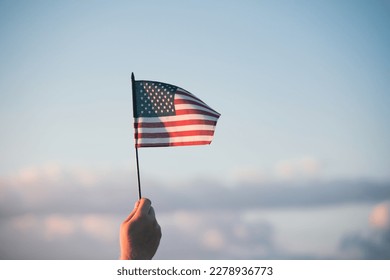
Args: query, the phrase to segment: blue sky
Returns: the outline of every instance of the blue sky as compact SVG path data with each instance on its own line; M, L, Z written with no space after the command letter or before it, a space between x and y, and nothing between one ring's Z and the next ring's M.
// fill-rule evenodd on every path
M213 143L209 146L151 149L140 149L140 158L144 195L152 198L166 232L158 258L293 258L297 256L312 258L373 258L363 247L365 236L388 233L388 224L369 222L376 209L388 209L390 182L389 78L390 70L390 3L383 1L157 1L0 1L0 155L0 191L3 195L4 225L0 238L16 243L18 239L7 234L13 225L23 233L23 222L34 228L41 224L47 227L48 235L34 237L41 247L58 237L65 244L76 244L106 223L115 228L99 239L104 240L99 258L111 258L116 249L115 221L120 222L137 197L133 141L130 75L134 71L136 79L155 80L178 85L198 96L221 114ZM12 254L4 247L2 258L77 258L77 252L60 255L40 253L33 250L25 255ZM200 242L202 250L185 240L191 226L185 219L200 220L195 232L205 237ZM358 247L359 253L348 255L340 247L346 240ZM60 207L53 207L53 201L62 200L61 195L72 200L74 196L84 198ZM105 201L95 192L111 192L113 201ZM170 249L179 238L188 251ZM319 217L333 217L316 226L311 226ZM38 204L34 199L34 194L43 196ZM258 198L246 204L249 194ZM301 245L303 240L312 240L306 247ZM304 199L295 198L294 193L299 193ZM75 205L79 212L69 211ZM259 199L264 193L269 200ZM96 201L86 202L91 195ZM204 189L205 199L198 191ZM249 251L258 247L259 253ZM210 206L216 200L218 206Z

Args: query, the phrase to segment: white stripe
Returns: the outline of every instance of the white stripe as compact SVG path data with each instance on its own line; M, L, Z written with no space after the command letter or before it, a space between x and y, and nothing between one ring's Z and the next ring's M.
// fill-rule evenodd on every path
M200 110L214 114L217 114L214 111L207 109L203 107L191 104L177 104L179 105L175 105L175 110L190 109L196 109Z
M180 137L160 138L143 138L136 140L138 145L139 144L148 144L167 143L188 142L193 141L211 141L213 140L213 136L182 136L184 137Z
M180 93L180 91L191 96L200 100L201 102L200 98L199 98L193 94L184 89L183 89L179 87L177 89L177 93L181 94Z
M134 118L135 123L142 123L140 122L149 123L157 123L173 121L192 120L206 120L217 121L218 117L209 116L200 114L190 114L186 115L175 116L155 117L146 117Z
M179 93L176 93L175 96L175 100L188 100L193 101L199 104L206 105L204 106L210 107L207 104L200 100L192 97L186 96L188 95L183 95Z
M213 131L215 130L215 126L211 125L188 125L186 126L180 126L168 127L148 128L140 128L136 129L136 132L141 133L155 133L174 132L182 131L201 130L206 130Z
M198 99L186 96L179 93L176 93L175 96L175 100L188 100L193 101L197 103L205 106L210 109L213 113L220 114L217 112L205 103L202 101ZM191 94L191 95L195 97L195 96Z

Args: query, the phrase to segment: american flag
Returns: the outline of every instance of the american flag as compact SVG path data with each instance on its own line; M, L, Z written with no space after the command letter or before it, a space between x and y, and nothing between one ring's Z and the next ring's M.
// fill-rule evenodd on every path
M185 90L176 86L164 83L152 81L141 81L134 81L135 96L133 99L135 138L135 147L157 147L174 146L203 145L210 144L213 138L216 124L220 114L211 108L201 100L192 94Z

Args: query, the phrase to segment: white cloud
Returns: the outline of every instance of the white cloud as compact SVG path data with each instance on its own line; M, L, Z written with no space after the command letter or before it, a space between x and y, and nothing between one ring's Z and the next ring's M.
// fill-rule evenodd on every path
M220 182L210 181L206 178L201 181L189 182L179 188L165 187L164 183L155 178L154 183L144 183L144 193L150 194L163 231L163 238L158 258L268 258L291 257L308 252L324 252L321 246L314 246L318 239L317 232L307 233L308 221L297 218L293 228L288 228L280 234L282 228L278 228L274 219L265 219L260 213L267 211L281 211L286 218L289 209L301 208L303 212L310 213L319 206L333 207L347 203L378 203L390 196L388 183L382 183L358 181L318 182L314 184L310 182L296 183L297 188L291 188L292 182L255 182L259 180L244 183L239 181L232 187ZM108 256L117 256L118 244L118 230L121 219L126 217L137 198L136 184L131 182L131 175L121 170L111 170L58 167L54 166L30 168L0 179L0 188L3 196L0 210L2 221L0 228L0 242L6 245L9 258L78 258L82 255L86 258L104 258ZM378 205L373 211L371 222L372 226L381 227L386 224L386 207ZM309 251L296 249L303 247L294 241L294 232L313 243ZM298 166L309 172L316 164L308 160L300 160ZM50 249L55 242L59 248L66 247L63 251ZM23 252L24 242L31 244L29 251ZM324 228L332 228L331 219L325 223ZM87 174L88 181L80 180L80 174ZM11 244L14 248L19 248L20 254L13 251ZM322 229L320 235L330 238ZM251 219L244 213L254 213Z
M36 232L41 234L44 239L51 240L66 238L73 235L84 234L92 238L102 241L109 242L117 239L118 231L120 223L120 219L116 216L104 214L90 214L68 215L57 214L37 215L30 213L14 217L9 220L9 225L12 230L22 233Z
M264 184L272 182L276 182L281 180L290 181L296 181L310 179L316 179L320 177L323 172L323 164L319 160L309 156L308 156L289 159L284 159L277 162L269 168L262 168L254 166L249 166L237 168L232 171L232 175L228 177L229 180L237 183L254 184Z
M71 218L58 215L49 215L43 219L43 227L42 229L45 237L49 240L51 240L66 237L74 234L76 230L77 225L74 219Z
M317 160L312 157L301 157L303 158L290 159L286 160L282 160L277 163L275 167L275 172L278 177L282 179L298 179L315 178L319 176L322 168L322 164Z
M201 236L201 242L203 246L212 250L220 250L227 246L224 235L219 229L215 228L209 228L204 231Z
M386 228L390 226L390 202L385 202L378 204L373 210L369 219L370 225L376 228Z
M71 215L51 214L43 215L30 213L6 219L3 218L0 225L0 239L1 243L0 258L3 259L115 259L119 254L119 229L121 217L113 215L100 214L87 214Z
M383 259L387 260L390 259L390 227L389 220L390 201L386 201L374 206L368 220L370 227L364 230L350 233L344 236L340 243L341 250L350 258L375 259Z
M111 216L94 214L94 215L89 214L82 217L81 220L81 229L87 234L99 240L107 242L113 241L117 239L119 232L118 234L119 227L119 223L118 219L115 219Z
M32 166L23 168L15 173L8 177L10 183L16 185L29 185L36 184L42 182L51 182L51 183L60 181L63 177L63 171L59 164L55 163L48 163L41 166Z
M158 254L158 258L169 259L174 259L178 257L183 258L194 259L198 258L203 259L224 259L269 257L273 254L276 247L273 238L272 226L263 220L247 221L240 212L227 210L221 211L210 211L181 211L179 216L183 218L186 217L189 219L176 219L178 214L174 212L161 215L160 223L163 229L163 237L162 246ZM185 249L185 252L178 249L178 247ZM196 226L191 225L192 220Z
M173 225L182 231L184 231L188 233L193 232L194 232L201 226L203 222L202 220L202 216L198 215L195 213L193 213L185 211L176 211L169 215L169 219L165 221Z

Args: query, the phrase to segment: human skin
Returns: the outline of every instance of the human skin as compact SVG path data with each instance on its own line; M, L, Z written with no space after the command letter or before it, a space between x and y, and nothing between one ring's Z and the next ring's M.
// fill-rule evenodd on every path
M120 227L120 246L121 252L120 259L125 260L149 260L153 258L158 248L162 234L160 226L156 219L154 210L149 199L145 198L142 198L138 201L137 201L134 208L127 218L123 221Z

